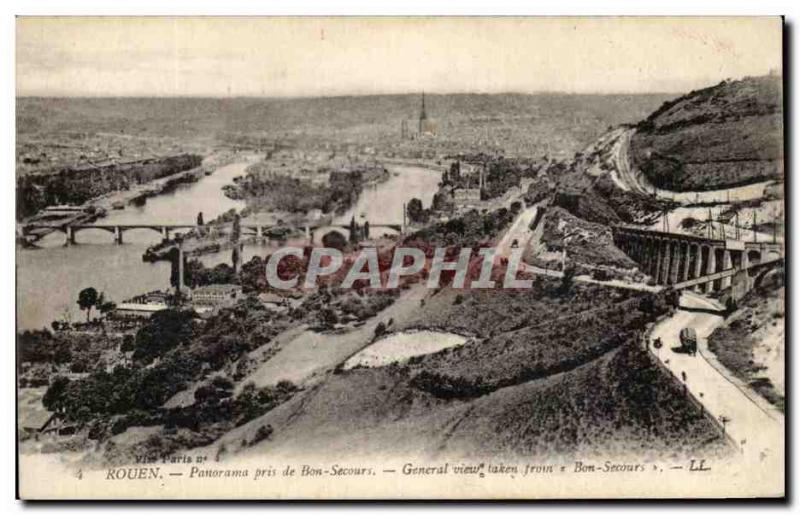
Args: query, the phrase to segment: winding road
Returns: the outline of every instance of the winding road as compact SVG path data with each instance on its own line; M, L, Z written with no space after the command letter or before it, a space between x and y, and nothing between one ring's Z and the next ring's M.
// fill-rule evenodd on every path
M776 182L770 180L743 186L706 191L696 191L680 192L661 189L651 184L642 172L634 169L630 162L630 141L636 130L632 128L620 129L619 134L613 144L613 159L615 170L612 174L612 178L617 186L626 191L631 190L651 194L655 192L657 197L671 200L685 205L719 203L726 203L759 199L764 198L766 188Z
M717 361L707 345L707 337L724 322L723 316L713 311L722 311L722 306L712 300L691 292L684 292L681 297L681 309L668 319L656 324L650 335L651 342L660 337L664 345L655 355L678 378L685 377L686 387L711 415L718 420L726 419L725 430L748 462L758 463L770 457L777 457L782 464L784 444L784 417L782 413L746 387ZM680 346L679 333L685 326L696 329L698 340L698 354L694 356L674 351Z

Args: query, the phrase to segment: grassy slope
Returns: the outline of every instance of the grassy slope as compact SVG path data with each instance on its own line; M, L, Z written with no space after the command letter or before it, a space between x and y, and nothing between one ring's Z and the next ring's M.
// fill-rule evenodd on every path
M783 142L782 121L782 86L780 77L763 76L728 82L693 92L666 103L640 124L632 140L632 155L634 164L657 186L678 191L709 190L761 181L767 179L782 177Z
M783 409L785 399L784 375L785 313L785 287L782 280L775 282L770 282L759 289L753 290L740 304L740 308L724 325L713 332L708 339L709 348L716 354L723 365L752 387L771 403Z
M561 251L564 246L565 237L572 236L567 246L571 260L577 263L590 265L599 264L625 269L630 269L638 266L626 254L614 245L612 233L609 227L602 224L590 222L578 217L559 207L549 209L545 219L542 240L550 251Z
M460 293L445 289L427 302L418 319L403 324L409 327L438 326L476 335L472 343L415 359L407 364L371 369L355 369L336 373L272 411L225 436L221 442L228 452L237 451L261 426L272 425L273 437L247 451L272 456L323 453L332 459L369 455L393 454L452 457L486 455L520 456L531 453L544 455L598 451L658 453L689 452L716 446L717 430L694 409L636 346L623 343L637 340L631 335L609 343L610 333L602 321L632 310L623 310L622 298L607 298L601 314L586 313L599 290L582 286L565 298L547 298L540 289L522 292L471 292L464 301L456 301ZM438 373L473 381L479 376L488 387L483 395L447 399L419 387L416 379L422 373Z
M643 455L677 454L711 450L719 445L717 429L681 399L681 394L637 348L622 347L574 370L502 389L473 400L443 400L410 386L406 367L391 366L378 369L359 369L332 376L327 381L229 435L223 441L228 451L237 451L242 439L250 439L258 427L268 424L274 428L274 436L247 451L258 455L311 455L321 451L331 459L359 456L402 455L409 460L415 457L444 458L475 457L566 456L607 451L622 454L633 452Z

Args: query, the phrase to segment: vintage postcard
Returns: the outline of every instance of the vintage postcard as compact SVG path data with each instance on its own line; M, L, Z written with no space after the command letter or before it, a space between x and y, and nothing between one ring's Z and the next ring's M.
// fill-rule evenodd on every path
M779 498L785 496L785 249L783 19L776 17L599 18L473 17L18 17L16 24L16 351L18 494L23 499L388 499Z

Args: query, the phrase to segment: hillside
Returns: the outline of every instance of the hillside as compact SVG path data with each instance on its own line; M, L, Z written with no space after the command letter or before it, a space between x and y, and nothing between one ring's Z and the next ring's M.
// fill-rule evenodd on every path
M676 191L710 190L753 183L769 179L781 179L783 174L782 82L780 76L769 75L722 82L714 86L694 91L665 103L639 124L631 142L631 156L635 167L642 170L652 184L664 189Z
M375 369L358 369L334 376L263 416L227 434L215 445L226 453L300 457L322 452L330 459L344 459L355 454L365 458L402 456L406 459L446 459L473 458L517 459L521 456L534 456L538 459L578 457L588 449L619 455L635 452L651 457L720 452L723 448L716 428L684 400L680 391L652 363L642 351L631 346L624 346L573 370L501 389L482 397L464 400L442 399L414 387L405 367L392 366ZM252 445L261 426L273 429L268 439Z
M769 274L759 287L750 292L739 304L739 310L726 320L725 324L710 335L708 341L709 348L716 354L722 364L771 403L783 409L786 395L785 378L785 280L782 270L778 270Z

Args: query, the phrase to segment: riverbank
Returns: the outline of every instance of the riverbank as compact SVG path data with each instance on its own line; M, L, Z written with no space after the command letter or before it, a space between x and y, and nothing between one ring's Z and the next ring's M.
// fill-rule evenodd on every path
M180 184L195 182L204 176L214 172L201 167L197 167L192 169L174 174L170 176L140 184L135 185L129 189L111 192L85 202L81 207L87 208L91 207L103 209L107 212L113 210L122 209L131 204L143 204L149 198L172 191Z
M154 181L168 180L176 175L201 166L202 156L195 154L178 154L144 159L98 164L84 164L67 167L46 173L33 173L17 177L16 184L17 206L17 219L22 220L51 205L82 205L110 193L145 188Z

